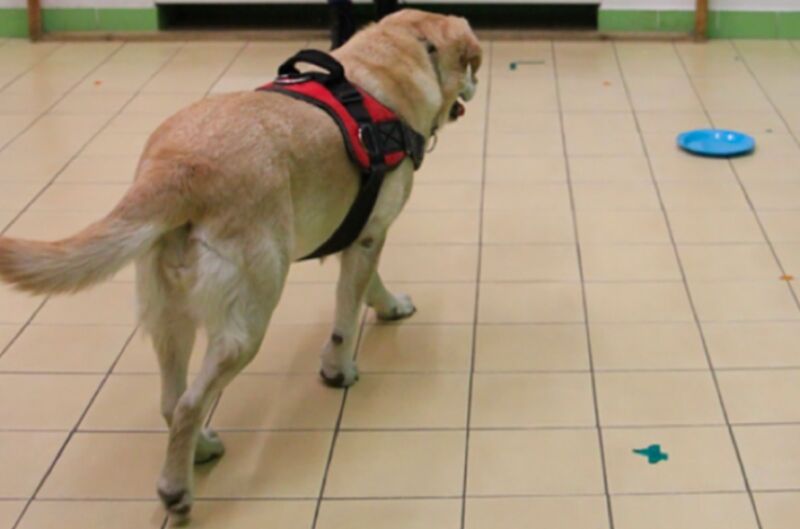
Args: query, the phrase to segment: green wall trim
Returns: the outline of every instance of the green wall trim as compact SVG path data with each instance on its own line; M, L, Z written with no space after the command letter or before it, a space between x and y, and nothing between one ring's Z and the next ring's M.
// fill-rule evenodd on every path
M788 12L717 11L713 11L709 17L709 37L717 38L800 38L800 11ZM694 13L690 11L616 10L601 10L599 14L599 30L604 31L654 31L691 32L694 25Z
M0 9L0 37L27 37L28 33L28 28L27 13L25 8L9 8L5 9Z
M41 11L44 32L89 31L154 31L158 29L158 14L156 8L46 8ZM0 37L24 37L28 35L26 9L0 9Z

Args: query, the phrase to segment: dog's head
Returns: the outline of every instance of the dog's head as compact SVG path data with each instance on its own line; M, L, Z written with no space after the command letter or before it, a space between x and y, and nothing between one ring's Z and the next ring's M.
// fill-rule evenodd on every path
M442 95L443 105L437 123L442 124L454 120L463 115L465 108L459 100L468 101L475 95L478 80L476 76L482 61L482 49L477 38L466 19L459 17L436 14L410 9L405 9L385 18L381 23L400 25L408 29L418 40L428 55L437 76Z

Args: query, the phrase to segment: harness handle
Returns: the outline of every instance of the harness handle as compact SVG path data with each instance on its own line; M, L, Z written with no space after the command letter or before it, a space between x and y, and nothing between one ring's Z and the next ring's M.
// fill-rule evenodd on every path
M300 73L296 66L299 63L307 63L321 68L329 74L325 84L336 84L345 80L345 74L344 67L338 61L328 54L319 50L309 49L304 49L286 61L280 66L278 71L279 75L299 75Z

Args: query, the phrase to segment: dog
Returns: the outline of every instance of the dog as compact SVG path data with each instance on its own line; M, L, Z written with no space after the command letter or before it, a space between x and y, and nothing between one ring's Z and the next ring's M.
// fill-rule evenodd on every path
M161 411L169 428L168 452L156 490L174 520L187 520L192 507L192 466L221 456L225 448L216 433L202 426L213 402L258 351L272 313L279 300L291 263L319 247L342 221L358 192L360 174L346 153L341 133L332 119L317 107L282 94L252 91L213 96L189 106L165 121L149 138L137 168L133 186L106 217L73 236L53 243L0 237L0 278L22 290L38 294L71 293L107 279L129 262L135 261L140 326L151 338L158 357L162 381ZM463 110L459 100L469 101L474 95L483 52L466 19L405 9L361 30L351 41L331 54L345 67L348 79L390 108L426 140ZM411 194L414 166L408 158L386 175L373 211L356 241L341 252L334 329L321 354L321 375L346 387L359 378L354 359L358 317L365 302L380 318L394 320L410 317L416 310L409 296L390 294L376 270L388 229ZM187 369L198 326L205 326L209 345L200 371L188 386Z

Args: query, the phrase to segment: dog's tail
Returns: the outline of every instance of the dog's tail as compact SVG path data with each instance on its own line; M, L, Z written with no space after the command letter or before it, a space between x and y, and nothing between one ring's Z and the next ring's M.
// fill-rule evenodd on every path
M56 242L41 242L4 237L0 237L0 279L22 290L38 294L76 292L111 276L136 257L149 249L162 234L180 224L180 220L175 216L175 204L165 204L164 195L160 197L137 182L110 214L71 237Z

